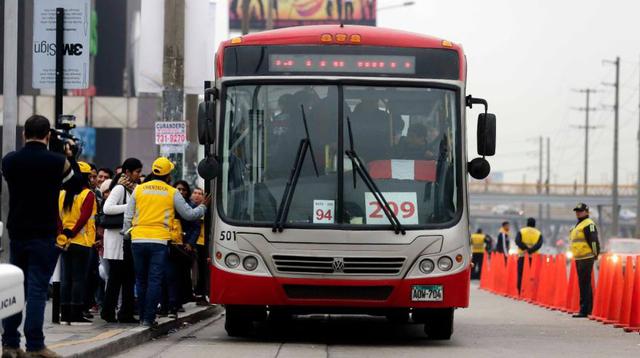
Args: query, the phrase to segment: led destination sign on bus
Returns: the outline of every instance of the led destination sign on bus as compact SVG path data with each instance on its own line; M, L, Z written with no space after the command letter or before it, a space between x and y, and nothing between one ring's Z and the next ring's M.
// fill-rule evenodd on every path
M320 72L329 73L333 72L340 73L368 73L391 74L415 74L415 56L370 55L350 55L346 54L338 55L312 54L273 54L269 56L269 72Z

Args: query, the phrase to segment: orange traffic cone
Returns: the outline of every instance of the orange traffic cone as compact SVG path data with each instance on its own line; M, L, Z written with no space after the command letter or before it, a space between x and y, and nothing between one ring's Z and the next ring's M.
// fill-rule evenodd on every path
M537 305L543 305L544 298L543 300L545 289L547 285L547 266L548 255L541 255L540 264L539 268L538 275L537 289L533 297L532 302Z
M580 299L578 280L577 276L577 272L575 260L571 260L571 265L569 278L566 299L565 306L563 311L569 313L577 313L579 310L579 297Z
M488 262L488 258L489 254L488 252L485 252L483 256L482 265L480 276L480 281L479 288L482 289L487 290L488 286L489 273L490 269Z
M632 296L634 284L634 275L633 260L631 256L627 256L626 260L624 276L624 288L619 323L615 324L614 327L618 328L629 327L631 309L632 301ZM638 271L638 268L634 269Z
M640 331L640 256L636 256L635 275L632 297L632 303L630 313L629 325L623 329L627 332L636 332Z
M548 256L546 262L545 284L543 287L543 297L542 306L546 308L552 308L553 303L553 299L555 291L554 279L555 271L555 260L553 256Z
M557 310L561 310L566 304L567 287L566 264L566 258L564 254L559 254L556 258L556 267L555 288L553 304L553 309Z
M606 310L604 306L606 288L608 285L607 283L609 279L609 260L608 256L603 256L600 261L598 279L597 283L597 287L594 292L594 305L593 310L591 315L589 315L589 319L596 320L600 318L605 314Z
M497 293L498 292L497 288L499 284L500 266L504 265L503 255L499 253L495 253L491 255L491 260L490 264L491 268L490 273L489 287L489 291L493 293Z
M507 271L505 261L506 259L504 254L499 254L496 261L496 272L494 277L495 279L494 288L494 292L497 294L504 295L506 292L506 275Z
M530 271L530 285L526 293L525 300L529 302L533 303L536 298L538 290L541 272L542 266L542 255L538 254L534 254L532 260Z
M509 255L507 267L507 276L506 293L505 291L506 296L515 299L517 299L519 295L518 293L517 282L518 276L517 267L518 255Z
M607 313L606 319L602 321L606 324L610 324L619 322L624 288L624 281L622 265L622 261L619 256L612 256L614 268L612 288L609 295L609 309Z

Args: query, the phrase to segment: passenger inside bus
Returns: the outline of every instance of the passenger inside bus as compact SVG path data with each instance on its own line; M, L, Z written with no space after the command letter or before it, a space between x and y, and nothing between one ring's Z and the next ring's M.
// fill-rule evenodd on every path
M370 95L368 96L363 96L360 101L355 107L350 117L355 145L356 152L362 157L363 161L368 162L373 160L390 159L391 142L391 125L388 114L379 108L379 98Z

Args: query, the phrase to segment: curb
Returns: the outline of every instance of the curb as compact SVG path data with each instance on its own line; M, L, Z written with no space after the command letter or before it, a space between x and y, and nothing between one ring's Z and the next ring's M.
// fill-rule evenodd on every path
M213 316L223 311L222 305L216 305L211 307L177 319L161 323L153 330L147 328L121 338L87 350L83 352L69 355L64 357L73 358L98 358L109 357L120 353L158 337L168 334L171 330L179 328L185 323L195 323Z

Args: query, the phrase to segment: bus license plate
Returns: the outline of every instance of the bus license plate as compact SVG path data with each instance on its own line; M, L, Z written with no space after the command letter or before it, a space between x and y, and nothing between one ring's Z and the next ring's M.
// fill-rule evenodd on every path
M413 285L412 288L412 301L443 301L443 289L442 285Z

